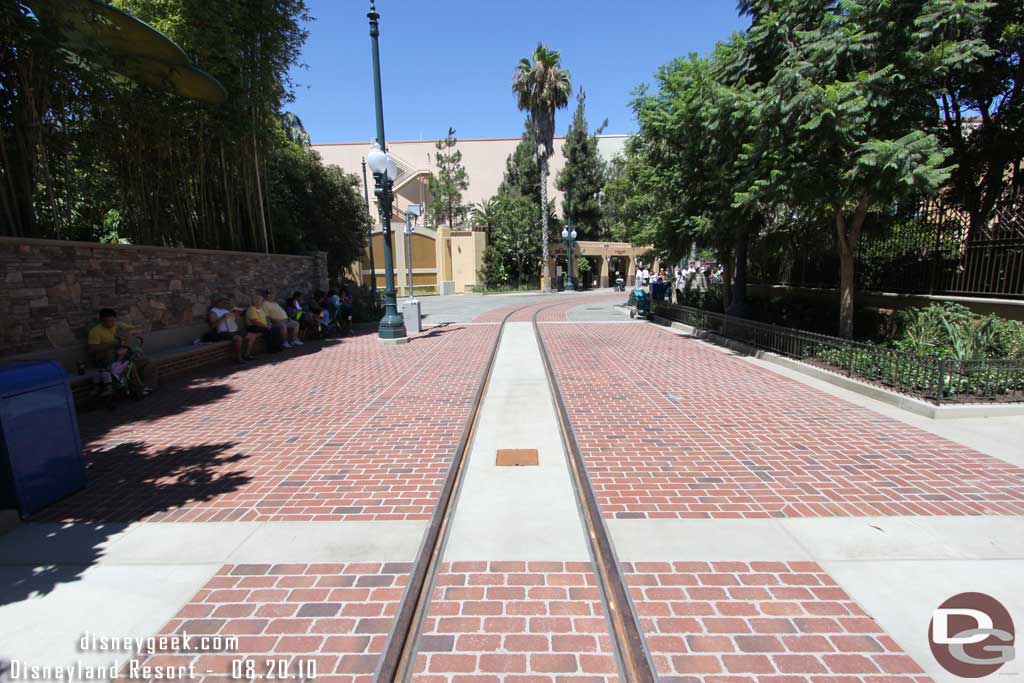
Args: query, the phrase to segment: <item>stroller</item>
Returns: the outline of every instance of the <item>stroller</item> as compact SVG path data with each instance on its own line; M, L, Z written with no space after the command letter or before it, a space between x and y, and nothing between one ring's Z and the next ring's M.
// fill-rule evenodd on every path
M630 310L630 317L635 318L638 316L648 320L651 316L651 300L649 295L643 287L636 287L633 292L634 305Z
M129 399L139 401L149 393L142 380L135 359L142 358L143 339L138 338L134 347L124 340L116 347L114 358L109 368L101 370L94 379L94 389L93 398L97 401L105 400L107 408L112 410L119 400Z
M333 311L329 308L325 308L319 324L321 336L325 338L344 336L350 332L352 317L350 313L340 309Z
M615 287L615 291L625 292L625 279L616 271Z

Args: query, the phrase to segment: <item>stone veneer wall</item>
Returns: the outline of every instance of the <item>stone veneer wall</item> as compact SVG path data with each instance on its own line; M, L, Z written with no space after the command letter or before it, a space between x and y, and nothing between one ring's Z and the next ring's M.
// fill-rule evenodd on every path
M225 294L238 305L246 305L253 294L263 287L272 287L280 299L295 290L306 291L328 288L327 257L323 251L299 256L239 252L90 243L38 239L0 238L0 353L0 357L84 345L88 328L95 322L99 308L114 307L122 319L154 332L203 323L212 295Z

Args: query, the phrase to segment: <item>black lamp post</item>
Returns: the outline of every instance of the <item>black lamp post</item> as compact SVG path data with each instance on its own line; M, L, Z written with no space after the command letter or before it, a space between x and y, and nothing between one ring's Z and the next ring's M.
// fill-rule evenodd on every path
M573 251L577 235L576 231L572 227L571 201L572 197L572 188L570 184L566 189L567 203L566 222L566 226L562 231L562 237L566 244L568 269L566 285L566 290L573 291L575 288L572 275L573 271Z
M375 180L375 194L378 198L381 218L384 251L385 285L385 312L379 326L379 339L384 340L407 340L407 336L403 320L397 309L395 282L393 264L391 221L393 202L392 186L397 174L397 163L386 153L382 99L379 51L379 15L376 10L373 0L371 0L371 8L368 14L372 49L376 112L377 142L367 156L367 161Z
M371 290L376 300L377 289L372 236L373 238L373 226L371 225L368 231L368 245L371 276ZM364 198L366 202L368 213L370 210L366 170L366 161L364 157L361 161L364 189Z

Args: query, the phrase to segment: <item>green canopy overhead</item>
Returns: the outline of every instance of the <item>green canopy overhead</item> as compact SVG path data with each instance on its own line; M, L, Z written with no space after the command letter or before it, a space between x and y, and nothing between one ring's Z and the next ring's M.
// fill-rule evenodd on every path
M167 90L188 98L213 104L221 104L227 100L227 92L216 79L195 66L179 46L158 30L124 12L97 0L23 0L43 23L57 30L64 40L63 47L82 60L107 68L132 80L157 89Z

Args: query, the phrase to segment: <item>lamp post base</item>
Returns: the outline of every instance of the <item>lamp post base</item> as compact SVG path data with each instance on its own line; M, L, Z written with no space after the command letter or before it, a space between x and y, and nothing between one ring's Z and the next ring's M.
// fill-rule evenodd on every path
M408 338L403 318L395 312L386 310L385 316L380 322L378 334L381 341L392 341L398 339L407 340ZM392 309L394 305L389 302L385 309Z
M410 338L406 336L402 337L390 338L378 337L378 341L380 344L388 346L405 344L409 342Z

